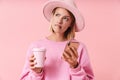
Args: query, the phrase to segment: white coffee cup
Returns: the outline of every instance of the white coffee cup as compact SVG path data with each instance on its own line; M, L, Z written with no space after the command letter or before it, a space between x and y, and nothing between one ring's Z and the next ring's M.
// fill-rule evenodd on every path
M44 47L39 47L41 48L34 48L32 49L34 56L36 59L35 58L35 63L38 63L34 66L37 67L44 67L45 56L46 50Z

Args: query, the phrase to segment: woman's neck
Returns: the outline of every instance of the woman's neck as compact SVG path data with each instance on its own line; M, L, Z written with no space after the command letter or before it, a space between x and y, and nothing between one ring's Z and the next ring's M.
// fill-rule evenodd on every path
M68 40L64 38L64 35L58 34L52 34L49 36L48 37L49 40L58 41L64 41Z

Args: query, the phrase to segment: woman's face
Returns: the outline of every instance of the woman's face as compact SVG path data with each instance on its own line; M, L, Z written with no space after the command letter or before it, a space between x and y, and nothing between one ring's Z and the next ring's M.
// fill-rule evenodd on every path
M65 32L68 28L68 26L69 28L72 22L72 16L71 18L70 14L66 9L62 8L57 8L55 11L55 12L52 17L51 20L51 26L54 32L56 33L60 33L61 34Z

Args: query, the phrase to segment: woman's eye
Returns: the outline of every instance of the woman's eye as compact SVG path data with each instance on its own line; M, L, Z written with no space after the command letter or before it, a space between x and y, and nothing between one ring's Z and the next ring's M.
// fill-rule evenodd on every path
M55 14L55 16L59 16L61 14Z
M62 18L66 21L70 20L66 17Z

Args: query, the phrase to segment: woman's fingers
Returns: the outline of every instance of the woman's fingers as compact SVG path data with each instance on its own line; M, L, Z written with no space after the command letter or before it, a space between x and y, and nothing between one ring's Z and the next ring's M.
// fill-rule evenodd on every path
M69 47L64 51L64 55L68 58L70 58L70 57L74 59L77 58L78 58L78 54L76 49L73 47Z
M62 57L65 61L66 61L71 65L73 65L75 61L71 58L73 57L68 56L65 52Z
M31 69L37 73L41 73L42 72L42 68L40 66L39 68L35 67L31 67Z
M70 64L70 65L74 65L74 63L77 64L74 62L77 62L78 54L77 50L73 47L68 47L64 52L62 57L64 57L62 58Z
M34 66L35 65L34 62L30 62L30 66Z
M34 62L35 58L30 58L29 60L30 62Z
M78 58L78 52L77 51L74 47L70 47L71 51L71 55L74 57Z
M35 59L34 55L32 55L29 60L30 62L34 62Z
M34 55L32 55L29 60L30 63L29 64L32 70L33 68L34 70L34 65L38 63L35 62L35 58Z
M68 58L72 57L70 56L72 55L68 52L70 51L64 51L64 55Z
M35 66L30 66L30 67L33 71L35 68Z
M34 55L30 55L32 56L29 58L29 63L31 70L32 70L37 73L38 73L42 72L42 68L38 67L40 68L38 68L34 66L38 63L35 61L35 59ZM46 58L45 57L45 59L46 59Z
M36 62L30 62L30 66L33 66L37 64Z
M71 58L71 56L69 52L67 51L69 50L65 50L63 54L63 56L65 60Z

